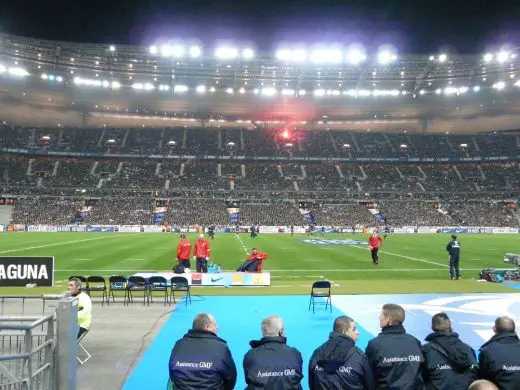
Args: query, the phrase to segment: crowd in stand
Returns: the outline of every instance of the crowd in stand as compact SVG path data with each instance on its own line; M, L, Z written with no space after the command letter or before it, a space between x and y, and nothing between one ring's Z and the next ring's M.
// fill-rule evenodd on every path
M303 358L297 347L289 346L282 317L276 316L267 317L261 322L262 339L249 342L251 348L245 355L242 361L247 389L302 389L301 382L306 376L310 390L333 390L348 389L371 390L395 389L404 390L518 390L520 386L520 367L517 360L520 355L520 341L516 332L514 319L505 316L496 318L493 328L494 336L482 345L479 355L454 332L451 321L447 314L442 312L432 316L431 333L426 336L424 344L405 330L405 310L397 304L384 304L379 315L380 334L368 342L365 352L356 346L359 336L354 319L344 316L336 318L327 340L314 351L308 363L308 371L304 372ZM175 343L168 363L172 388L187 389L209 388L219 390L231 390L235 388L237 375L235 359L225 340L218 337L218 326L215 318L210 314L203 313L196 316L189 332Z

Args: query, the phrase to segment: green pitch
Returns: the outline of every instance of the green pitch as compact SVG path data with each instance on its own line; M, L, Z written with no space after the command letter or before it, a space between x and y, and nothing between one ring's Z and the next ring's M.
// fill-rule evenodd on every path
M334 234L309 236L305 235L260 235L255 241L245 234L238 235L220 233L211 243L214 262L221 264L223 270L235 270L254 246L270 255L263 268L272 274L272 286L265 288L197 288L195 294L307 294L313 281L323 279L332 280L335 293L424 293L485 292L514 291L503 285L477 282L478 273L484 267L511 268L502 262L506 252L520 253L520 241L516 235L463 235L459 237L462 246L461 257L462 281L450 281L448 273L448 257L444 247L449 240L449 235L389 235L380 251L380 262L378 266L372 264L367 246L361 244L367 241L369 235L359 234L352 235ZM5 233L0 235L0 256L55 256L55 288L0 288L0 294L41 293L63 291L68 277L72 275L129 275L141 271L170 271L175 263L176 246L180 238L175 234L119 233ZM347 246L344 242L326 243L320 240L354 240L361 243ZM319 240L311 244L304 240ZM195 240L197 235L189 235L190 239Z

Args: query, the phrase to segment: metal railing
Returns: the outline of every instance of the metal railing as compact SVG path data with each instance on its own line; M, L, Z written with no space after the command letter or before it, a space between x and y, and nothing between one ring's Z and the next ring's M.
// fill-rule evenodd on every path
M53 314L44 316L18 316L0 317L0 390L54 390L54 369L56 340L54 318Z

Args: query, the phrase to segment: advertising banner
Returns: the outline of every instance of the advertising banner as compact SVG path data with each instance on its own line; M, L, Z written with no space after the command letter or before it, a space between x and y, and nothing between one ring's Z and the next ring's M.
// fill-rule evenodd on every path
M27 231L30 232L56 232L58 231L57 226L47 225L28 225L27 227Z
M15 231L25 231L25 225L21 224L11 224L7 225L7 230L8 232Z
M141 230L141 226L135 225L122 225L117 227L116 226L116 231L127 233L134 232L140 232Z
M85 231L88 232L114 232L115 230L115 226L101 226L93 225L95 226L87 225Z
M270 272L255 273L233 272L225 272L208 274L196 273L175 274L172 272L157 272L153 273L149 272L135 274L135 276L141 276L146 279L152 276L164 276L168 282L174 276L178 276L185 277L188 281L190 285L197 286L270 286Z
M38 286L43 286L52 287L54 282L54 257L0 257L0 287L19 287L34 283Z

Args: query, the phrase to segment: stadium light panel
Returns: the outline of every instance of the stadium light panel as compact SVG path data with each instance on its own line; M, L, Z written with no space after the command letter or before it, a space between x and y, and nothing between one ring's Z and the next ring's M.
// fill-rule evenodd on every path
M112 52L115 52L116 49L114 45L110 45L112 46L109 46L109 50Z
M29 75L29 74L25 69L18 67L13 67L8 69L8 73L13 76L20 77L24 77Z
M56 79L57 82L62 82L63 80L62 76L57 76Z
M473 91L476 92L480 91L480 86L477 85L473 87Z
M164 57L168 57L172 55L172 47L170 45L164 44L166 45L162 45L161 50L161 55Z
M486 53L484 56L484 60L485 62L489 62L493 60L493 54L491 53Z
M465 94L468 90L469 88L465 86L461 87L458 90L459 93L461 94Z
M226 93L231 94L235 93L234 92L233 88L227 88L226 91Z
M312 51L310 56L310 60L315 63L341 63L343 55L341 50L335 49L318 49L313 51Z
M214 93L216 91L215 87L210 87L209 91L212 93Z
M378 62L381 64L385 65L393 62L397 60L397 55L391 51L389 50L383 50L378 53Z
M518 87L520 87L520 80L519 80L515 82L514 85Z
M338 90L327 90L326 94L330 96L338 96L342 93Z
M108 88L110 84L109 83L107 80L103 80L105 81L102 81L102 86L106 88Z
M44 74L41 75L41 77L43 80L47 80L48 79L48 75L44 73Z
M357 92L357 96L364 97L371 96L372 92L369 90L358 90Z
M204 85L200 85L196 87L196 92L200 94L204 94L206 91L206 87Z
M267 96L273 96L277 94L277 90L275 88L267 87L266 88L262 88L261 93L262 95Z
M307 51L304 49L297 49L293 51L292 56L293 60L297 62L303 62L307 60Z
M0 64L0 74L4 73L8 70L7 69L4 65Z
M432 55L430 57L429 55L429 60L432 61L436 58Z
M295 93L296 92L292 89L282 89L281 94L284 96L293 96Z
M307 92L305 91L307 90L302 89L300 91L299 89L298 95L301 96L305 96Z
M276 52L276 58L283 61L287 61L291 59L291 51L286 49L281 49Z
M195 58L197 58L201 56L202 52L201 48L198 46L191 46L189 50L189 53L190 57Z
M350 49L347 53L346 60L347 58L347 62L353 65L357 65L365 61L367 57L365 53L360 49L356 48L352 49Z
M160 84L158 88L160 92L161 91L166 92L170 90L170 86L165 84Z
M244 94L246 92L245 87L244 89L243 87L239 89L239 92L240 94Z
M118 89L122 86L121 85L119 82L115 81L113 81L111 85L112 87L112 89Z
M215 50L215 55L217 58L224 59L233 59L237 57L238 55L238 49L230 47L220 47Z
M499 82L498 82L494 84L493 83L493 88L499 90L503 90L505 87L506 86L505 82L501 81Z
M245 48L242 53L242 57L246 60L250 60L250 59L254 58L254 51L250 48Z
M501 63L506 62L509 58L510 57L510 53L506 51L499 51L501 52L497 53L497 61Z
M176 58L180 58L184 56L186 51L183 45L174 45L172 48L172 56Z
M158 51L157 46L153 45L151 47L150 45L149 52L154 55L157 54Z
M444 90L444 94L447 95L451 95L457 93L458 93L458 88L452 87L446 87Z
M318 97L321 97L325 95L325 90L323 89L318 89L314 90L314 95Z
M419 92L420 95L423 95L427 92L423 89L421 89Z
M442 89L438 88L440 89L436 89L435 93L438 95L442 93Z
M177 93L184 93L188 91L188 87L185 85L175 85L174 88L174 92Z
M438 61L442 63L446 61L448 57L447 58L447 54L443 54L445 53L441 54L440 54L438 58Z

